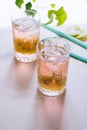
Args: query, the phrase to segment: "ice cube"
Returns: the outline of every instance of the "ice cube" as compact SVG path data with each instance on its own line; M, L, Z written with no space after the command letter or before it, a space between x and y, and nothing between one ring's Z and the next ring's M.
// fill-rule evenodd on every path
M57 71L58 69L58 65L55 63L47 62L47 64L46 64L50 71Z
M56 62L56 58L54 57L50 57L49 56L48 61L52 62Z
M15 25L18 30L23 30L21 31L25 30L23 31L30 29L35 26L35 24L34 20L33 20L30 18L19 18L21 19L17 19L15 22Z

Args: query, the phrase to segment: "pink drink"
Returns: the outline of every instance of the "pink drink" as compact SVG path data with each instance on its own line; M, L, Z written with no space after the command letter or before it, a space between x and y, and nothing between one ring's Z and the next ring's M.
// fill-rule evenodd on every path
M12 27L13 39L14 43L15 55L16 59L20 61L26 62L30 62L36 59L36 45L39 40L40 36L40 27L39 20L36 19L32 16L30 16L25 13L22 17L21 13L19 16L21 17L14 18L14 21L12 23Z
M22 19L17 19L13 25L13 33L14 45L16 52L25 54L29 54L36 53L36 45L39 39L40 31L38 24L33 19L27 18L20 18Z
M69 58L69 54L65 53L67 52L65 48L57 46L53 46L53 45L51 46L44 46L44 48L40 50L40 56L38 56L38 80L39 86L40 84L39 90L43 93L47 95L52 95L50 94L48 94L44 93L44 91L49 92L54 92L58 94L59 95L58 93L62 93L65 89L67 77L68 67ZM53 95L55 95L55 94L51 94Z

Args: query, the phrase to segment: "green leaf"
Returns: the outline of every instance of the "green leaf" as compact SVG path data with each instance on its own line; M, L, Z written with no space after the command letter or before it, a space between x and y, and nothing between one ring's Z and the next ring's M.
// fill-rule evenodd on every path
M67 14L63 7L61 7L56 11L55 15L56 15L55 19L57 20L57 25L59 26L63 24L66 20L67 18Z
M55 8L56 4L51 4L49 5L53 8Z
M51 18L54 13L55 15L55 10L48 10L48 18Z
M20 9L21 7L24 2L24 0L16 0L15 3Z
M32 9L33 10L27 11L29 10L25 11L27 14L28 15L35 16L35 15L37 11Z
M43 24L51 24L54 20L54 18L55 10L48 10L48 15L49 21Z
M63 7L60 7L56 12L55 14L57 15L61 15L63 13L64 9Z
M32 2L36 2L36 0L32 0Z
M32 6L32 4L33 3L29 2L24 6L26 6L26 10L31 10Z
M54 17L57 22L57 26L59 26L63 24L66 20L67 19L67 15L66 10L65 12L63 7L61 7L57 10L53 10L55 9L49 10L48 11L48 15L49 21L44 24L50 24L54 21Z
M33 3L29 2L25 5L27 11L24 11L29 15L35 16L33 15L35 15L37 11L33 9L32 8L32 4ZM27 10L32 10L30 11Z

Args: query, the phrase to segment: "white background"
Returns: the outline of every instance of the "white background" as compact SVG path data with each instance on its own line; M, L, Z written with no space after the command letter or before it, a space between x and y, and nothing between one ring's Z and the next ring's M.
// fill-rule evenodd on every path
M87 0L37 0L37 5L40 6L45 6L43 7L47 6L46 7L50 4L48 3L55 3L56 1L57 5L58 6L59 6L63 5L66 11L67 11L68 17L68 18L65 24L71 25L74 24L86 24L87 22ZM17 6L15 4L15 0L0 0L0 27L10 27L11 25L11 15L18 10L19 10ZM41 16L41 18L44 17L44 13L42 13ZM25 2L29 1L30 0L25 0Z

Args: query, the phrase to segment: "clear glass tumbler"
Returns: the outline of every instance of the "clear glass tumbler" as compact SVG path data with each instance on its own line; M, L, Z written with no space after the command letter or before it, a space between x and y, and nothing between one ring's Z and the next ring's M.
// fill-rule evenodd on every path
M14 54L16 59L19 61L24 62L31 62L35 60L36 60L36 45L40 38L40 18L39 14L35 11L30 10L26 10L24 11L20 11L12 15L12 30L13 38L14 48L15 54Z
M65 91L67 78L68 66L69 60L70 46L68 42L64 39L60 37L47 37L49 38L42 39L42 40L38 42L37 47L37 63L38 77L39 91L44 94L48 96L55 96L59 95Z

